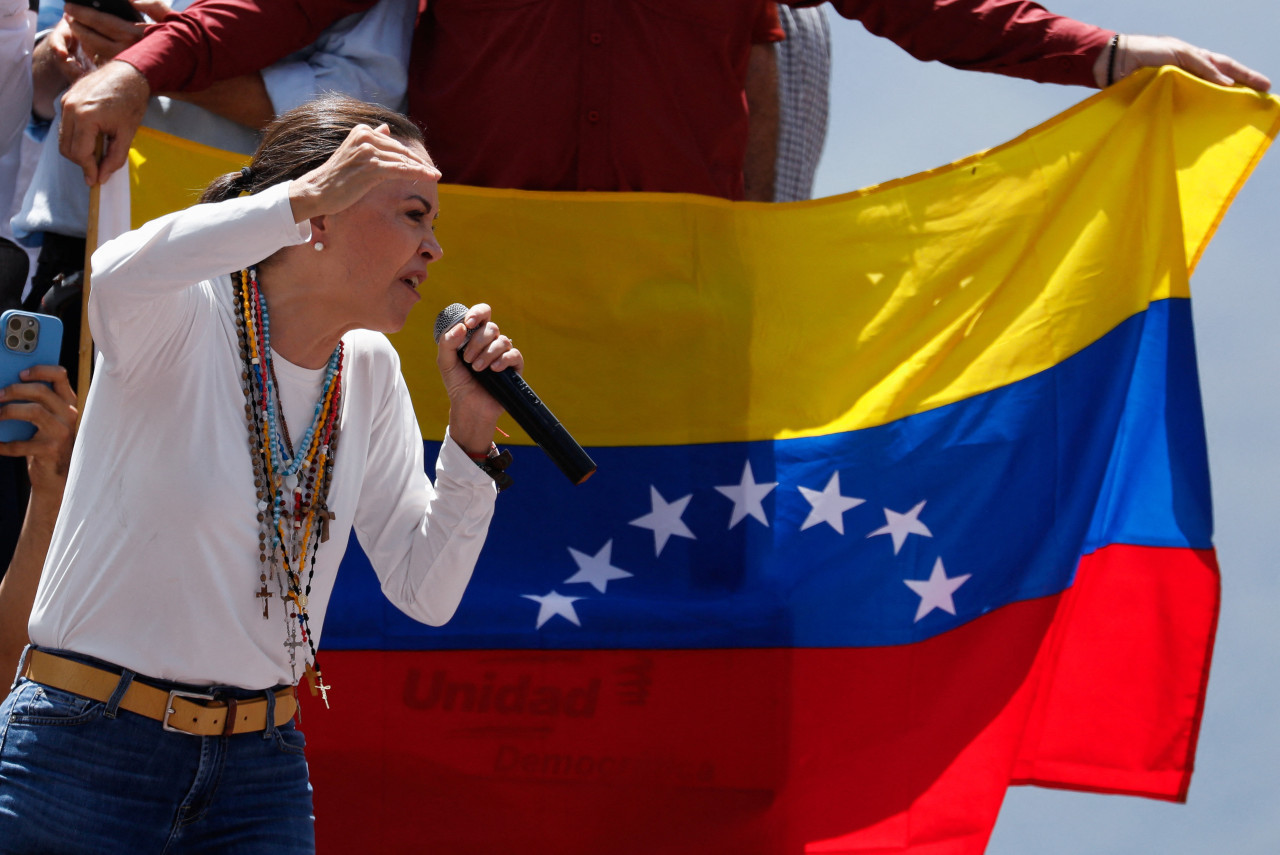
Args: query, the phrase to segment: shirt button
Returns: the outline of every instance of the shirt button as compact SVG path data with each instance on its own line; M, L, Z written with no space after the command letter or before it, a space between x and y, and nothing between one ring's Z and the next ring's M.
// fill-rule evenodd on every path
M590 44L595 45L600 45L603 41L603 37L601 33L597 32L590 33L589 40Z
M590 123L598 123L600 119L600 114L597 110L592 110L587 113L587 118Z

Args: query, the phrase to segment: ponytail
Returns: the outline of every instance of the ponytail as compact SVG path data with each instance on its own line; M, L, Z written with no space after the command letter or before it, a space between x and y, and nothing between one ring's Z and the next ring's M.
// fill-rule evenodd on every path
M204 191L197 202L203 203L220 202L246 192L251 193L255 190L254 184L255 176L250 167L243 167L239 172L224 174L213 181Z

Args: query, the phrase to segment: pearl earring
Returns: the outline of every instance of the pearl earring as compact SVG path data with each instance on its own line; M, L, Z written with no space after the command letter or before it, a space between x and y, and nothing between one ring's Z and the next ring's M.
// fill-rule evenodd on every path
M324 245L321 241L316 241L313 245L314 249L318 252L324 250Z

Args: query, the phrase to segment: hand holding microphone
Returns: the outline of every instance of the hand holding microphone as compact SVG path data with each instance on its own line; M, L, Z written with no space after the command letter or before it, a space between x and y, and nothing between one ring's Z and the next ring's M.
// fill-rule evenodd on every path
M506 410L574 484L583 483L595 470L597 466L516 371L475 370L463 359L464 363L484 389ZM462 321L468 310L466 306L456 303L443 309L437 317L434 329L434 339L438 344L442 335ZM465 341L459 350L460 358L467 345Z

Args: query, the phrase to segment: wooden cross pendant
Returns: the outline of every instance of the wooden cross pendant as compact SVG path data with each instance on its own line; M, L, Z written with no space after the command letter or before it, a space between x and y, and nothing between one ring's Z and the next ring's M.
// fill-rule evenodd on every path
M263 618L268 620L268 599L273 596L264 582L260 591L255 596L263 599Z
M321 543L327 542L329 538L329 524L330 520L335 519L335 514L325 506L319 513L319 517L321 521Z

